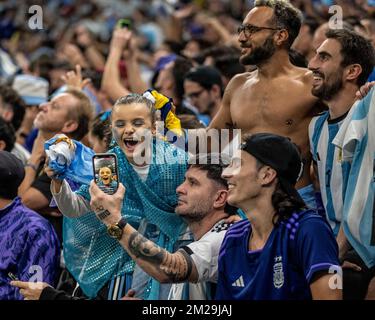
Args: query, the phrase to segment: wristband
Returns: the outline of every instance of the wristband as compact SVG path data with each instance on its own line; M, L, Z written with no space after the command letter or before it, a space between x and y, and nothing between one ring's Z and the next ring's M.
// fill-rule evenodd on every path
M26 162L25 167L31 167L36 173L38 171L38 167L35 165L31 163L27 163Z

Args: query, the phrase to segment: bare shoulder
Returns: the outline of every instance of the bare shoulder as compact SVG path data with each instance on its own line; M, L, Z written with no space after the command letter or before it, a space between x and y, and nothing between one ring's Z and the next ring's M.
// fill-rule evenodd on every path
M229 87L235 87L239 85L244 82L250 78L254 77L255 71L251 71L253 72L249 72L241 73L236 75L229 81L228 86Z
M240 87L248 80L255 77L255 75L257 71L255 70L256 71L242 73L240 74L235 75L229 82L225 90L225 94L227 95L231 95L234 91Z
M307 85L311 85L313 78L313 76L312 71L306 68L295 67L293 71L294 76L295 74L295 79L300 81Z

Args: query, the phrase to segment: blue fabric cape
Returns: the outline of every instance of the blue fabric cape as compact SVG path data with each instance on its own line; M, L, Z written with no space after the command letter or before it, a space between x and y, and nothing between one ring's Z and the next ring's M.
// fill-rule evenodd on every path
M159 227L160 233L157 244L168 250L172 250L174 244L178 239L181 232L187 226L180 217L175 214L174 209L177 203L176 187L184 181L184 177L187 167L187 154L171 145L155 138L152 143L152 159L147 180L143 182L128 161L123 152L118 146L109 151L117 154L119 169L119 181L127 188L122 209L122 214L134 228L138 229L140 221L145 218L151 223ZM64 218L63 234L64 240L64 256L67 267L80 285L85 294L90 298L95 297L100 289L109 281L119 275L133 272L134 263L119 242L108 235L105 226L97 218L92 211L79 218ZM157 299L159 292L159 283L151 278L148 293L144 298ZM83 185L77 193L90 201L88 185Z

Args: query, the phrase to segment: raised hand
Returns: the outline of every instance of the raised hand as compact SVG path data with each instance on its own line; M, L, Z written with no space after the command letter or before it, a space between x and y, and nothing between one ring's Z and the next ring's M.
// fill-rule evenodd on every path
M81 65L77 64L74 72L73 70L68 72L60 78L65 82L66 85L71 86L78 89L78 90L82 90L85 86L91 82L91 79L88 78L82 79Z

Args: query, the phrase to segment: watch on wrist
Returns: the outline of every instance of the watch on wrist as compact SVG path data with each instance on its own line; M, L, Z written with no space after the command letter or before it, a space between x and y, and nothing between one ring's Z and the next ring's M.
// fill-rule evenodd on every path
M111 237L116 239L119 240L121 239L123 234L123 230L127 223L127 221L123 216L118 223L115 224L108 227L107 230L108 233Z

